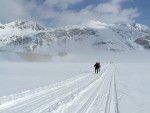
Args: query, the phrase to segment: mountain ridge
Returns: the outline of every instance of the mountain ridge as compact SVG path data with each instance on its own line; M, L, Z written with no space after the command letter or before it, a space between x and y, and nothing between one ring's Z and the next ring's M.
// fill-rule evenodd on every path
M45 54L62 52L61 48L63 48L63 52L73 51L77 46L81 46L83 48L94 48L96 47L100 49L107 50L116 51L137 50L146 50L144 49L150 50L150 42L149 38L145 38L145 37L149 37L150 31L149 27L146 26L141 24L108 24L96 21L92 21L86 22L80 25L65 26L56 28L45 28L41 26L35 22L27 21L15 21L17 22L13 22L6 24L0 24L0 49L2 50L6 50L18 52L25 52L41 54ZM140 43L138 39L141 39L148 42L145 43ZM71 48L70 50L67 48Z

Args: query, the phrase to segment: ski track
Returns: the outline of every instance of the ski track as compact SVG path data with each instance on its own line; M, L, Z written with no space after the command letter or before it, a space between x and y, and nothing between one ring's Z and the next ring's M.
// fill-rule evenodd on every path
M82 74L76 77L56 84L43 87L36 89L32 91L26 91L22 93L8 96L0 98L0 113L119 113L118 105L117 92L115 76L115 69L113 64L110 64L103 66L100 73L98 74L94 74L91 70L87 73Z

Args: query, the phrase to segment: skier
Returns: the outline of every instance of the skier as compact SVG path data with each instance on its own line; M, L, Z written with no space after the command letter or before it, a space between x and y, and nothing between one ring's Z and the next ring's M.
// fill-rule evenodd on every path
M100 71L100 67L101 67L99 62L96 62L95 66L94 64L95 69L95 73L101 72Z
M99 66L98 70L100 73L100 69L101 67L100 62L98 62L98 68Z

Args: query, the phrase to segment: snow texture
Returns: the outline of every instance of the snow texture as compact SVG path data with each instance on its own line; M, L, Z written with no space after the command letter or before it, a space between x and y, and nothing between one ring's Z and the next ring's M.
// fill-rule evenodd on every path
M82 74L79 76L54 85L47 86L39 88L34 90L28 91L26 91L22 93L0 98L0 113L21 113L52 113L68 113L72 112L77 113L95 113L99 112L104 113L119 113L117 95L115 76L115 74L114 76L115 70L112 65L106 65L102 68L100 73L96 75L91 71L87 73Z

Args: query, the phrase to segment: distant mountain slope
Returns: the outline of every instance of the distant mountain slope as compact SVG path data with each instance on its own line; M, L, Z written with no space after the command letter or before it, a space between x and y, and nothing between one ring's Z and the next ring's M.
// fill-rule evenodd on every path
M19 52L26 52L42 54L56 53L61 52L65 52L77 50L78 47L81 52L83 47L84 49L93 48L97 47L96 48L104 50L120 51L133 50L145 49L149 49L150 44L148 40L146 48L145 45L141 44L147 35L148 37L150 33L150 29L146 26L139 24L129 25L131 24L107 24L99 22L93 21L88 22L81 25L68 26L51 29L46 29L34 22L28 21L18 21L16 22L9 23L4 25L0 24L0 49L3 50Z
M146 49L150 50L150 34L148 35L147 35L143 37L139 38L135 40L136 43L142 46Z

